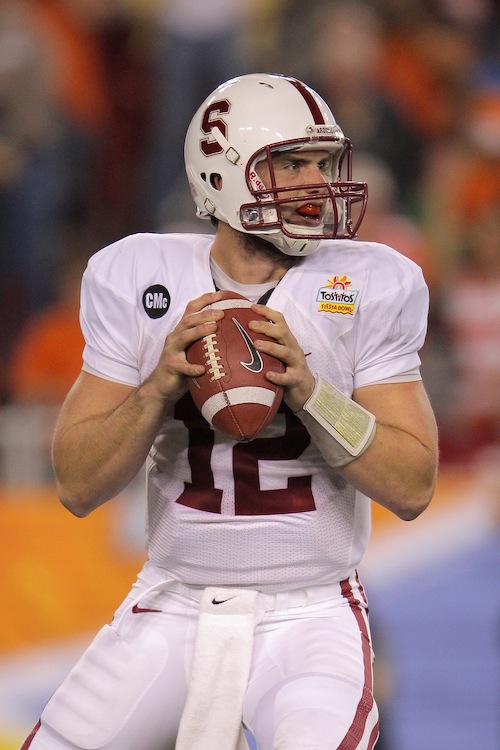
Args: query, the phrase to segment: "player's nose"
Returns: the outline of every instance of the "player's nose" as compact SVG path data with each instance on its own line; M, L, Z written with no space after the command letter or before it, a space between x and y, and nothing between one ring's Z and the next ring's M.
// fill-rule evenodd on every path
M323 169L316 164L312 163L307 166L305 176L307 179L308 184L318 185L318 189L321 189L321 185L327 181L327 178L325 174Z

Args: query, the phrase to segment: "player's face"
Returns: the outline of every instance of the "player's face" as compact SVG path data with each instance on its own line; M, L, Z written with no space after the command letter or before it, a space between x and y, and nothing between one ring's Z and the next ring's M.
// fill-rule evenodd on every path
M322 189L322 184L332 181L332 155L326 150L317 150L280 152L274 153L271 166L266 158L256 165L256 170L263 183L268 187L286 187L290 190L279 193L279 197L294 199L281 205L284 220L292 224L310 227L322 226L329 199L326 187Z

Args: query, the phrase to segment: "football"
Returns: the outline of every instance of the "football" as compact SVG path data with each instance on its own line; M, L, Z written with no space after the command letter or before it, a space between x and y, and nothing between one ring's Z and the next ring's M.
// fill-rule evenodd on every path
M266 339L263 335L252 332L248 327L249 322L256 319L256 315L250 309L252 303L244 297L234 292L224 290L222 299L210 307L224 310L225 315L217 324L216 332L193 343L186 351L189 363L205 365L205 373L199 377L189 379L189 389L193 400L203 416L211 425L238 441L249 441L256 437L274 417L282 400L283 388L268 381L264 375L268 371L284 372L285 366L280 360L257 351L254 345L255 338Z

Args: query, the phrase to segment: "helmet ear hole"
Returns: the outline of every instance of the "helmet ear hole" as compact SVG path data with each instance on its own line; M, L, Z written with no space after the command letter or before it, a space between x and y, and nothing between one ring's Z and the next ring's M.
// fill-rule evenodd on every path
M211 173L210 176L210 180L209 180L212 187L216 190L220 191L222 188L222 182L223 184L222 176L218 173Z

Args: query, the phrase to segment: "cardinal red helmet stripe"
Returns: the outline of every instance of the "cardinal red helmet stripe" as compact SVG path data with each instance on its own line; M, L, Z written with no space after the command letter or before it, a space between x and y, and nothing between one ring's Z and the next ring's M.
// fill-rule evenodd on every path
M292 78L286 78L300 92L307 104L310 110L316 125L326 124L326 122L322 112L310 90L302 83L296 79Z

